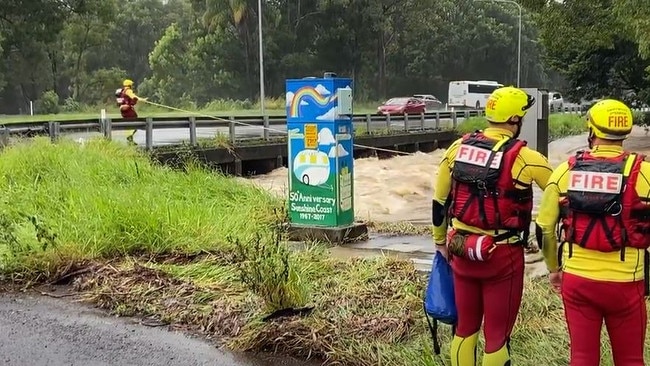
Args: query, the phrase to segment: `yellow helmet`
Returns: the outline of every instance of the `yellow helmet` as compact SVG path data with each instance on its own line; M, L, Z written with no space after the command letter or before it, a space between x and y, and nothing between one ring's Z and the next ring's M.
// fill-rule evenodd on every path
M587 114L587 126L596 137L607 140L624 140L631 133L633 125L633 115L631 109L621 101L610 99L606 99L598 102L590 108Z
M129 79L125 79L123 82L123 87L132 87L133 85L133 81Z
M509 121L512 116L524 117L527 112L535 103L535 98L529 95L522 90L514 87L509 86L499 88L492 92L486 103L485 114L488 121L494 123L505 123Z

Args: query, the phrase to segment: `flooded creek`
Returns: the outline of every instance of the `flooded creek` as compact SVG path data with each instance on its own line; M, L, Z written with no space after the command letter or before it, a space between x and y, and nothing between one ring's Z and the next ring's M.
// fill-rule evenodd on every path
M429 224L431 219L431 200L434 183L438 173L438 165L444 153L443 148L429 153L417 153L406 156L397 156L389 159L363 158L355 160L354 171L354 196L355 212L357 220L380 222L397 222L406 221L415 224ZM341 258L364 256L390 255L413 260L418 269L428 270L435 249L430 236L392 236L372 234L367 242L347 244L329 249L333 256ZM550 164L555 167L579 150L587 148L586 134L556 140L550 143L548 156ZM276 194L286 197L287 185L287 168L280 168L265 175L255 176L251 180L262 187ZM637 152L650 154L650 139L642 128L636 127L631 136L624 144L627 149ZM539 253L527 254L527 272L531 275L543 275L545 270ZM536 186L534 192L534 215L540 202L542 191Z

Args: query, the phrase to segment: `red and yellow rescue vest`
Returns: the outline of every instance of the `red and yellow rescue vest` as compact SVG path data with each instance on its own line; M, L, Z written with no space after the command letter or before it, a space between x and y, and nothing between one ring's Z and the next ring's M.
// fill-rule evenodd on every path
M452 185L449 215L467 225L473 226L483 230L509 230L511 236L513 232L523 232L526 239L530 228L533 201L532 184L524 189L517 189L511 172L515 161L526 142L518 139L506 138L499 140L493 140L478 131L473 133L465 135L457 151L452 172Z
M627 246L639 249L647 249L650 245L650 206L642 201L635 188L644 156L625 152L619 156L608 158L596 157L587 152L579 152L569 159L568 184L566 196L560 200L563 242L575 243L585 248L604 252L621 251L621 260L625 259L623 247ZM570 245L569 256L573 253Z
M129 97L126 93L126 89L124 88L118 88L115 93L117 106L120 107L124 105L134 106L137 102L137 101Z

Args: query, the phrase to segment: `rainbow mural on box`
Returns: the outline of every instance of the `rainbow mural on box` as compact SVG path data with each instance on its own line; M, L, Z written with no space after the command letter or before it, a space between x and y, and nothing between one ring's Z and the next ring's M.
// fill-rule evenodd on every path
M337 88L347 89L351 89L351 79L349 83L341 83L347 85L324 85L324 83L316 83L316 85L300 85L300 83L293 88L287 87L286 97L288 122L304 120L321 121L334 121L338 119L337 112L337 104L338 96L336 92ZM347 117L342 118L347 120ZM304 81L302 79L297 81Z
M289 216L292 224L335 227L350 225L354 222L353 197L353 131L351 115L338 115L338 103L344 99L340 98L338 91L352 88L352 80L343 78L302 79L286 80L286 105L288 138L289 168Z

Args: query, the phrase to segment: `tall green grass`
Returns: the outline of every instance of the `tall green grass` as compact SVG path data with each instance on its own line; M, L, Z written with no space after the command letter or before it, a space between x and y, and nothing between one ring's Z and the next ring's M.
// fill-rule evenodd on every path
M549 118L549 141L572 135L576 135L587 132L587 129L584 117L574 114L551 114ZM461 133L467 133L486 128L488 125L487 120L483 117L472 117L460 123L456 129Z
M9 147L0 153L0 227L1 269L5 271L28 271L49 272L65 261L143 253L193 252L219 250L231 242L228 238L250 240L255 233L272 232L270 226L278 219L273 210L282 207L282 202L261 189L196 166L189 166L186 173L155 165L148 156L134 148L100 139L88 141L84 146L65 140L53 144L43 137ZM37 237L38 229L47 234L40 242Z

